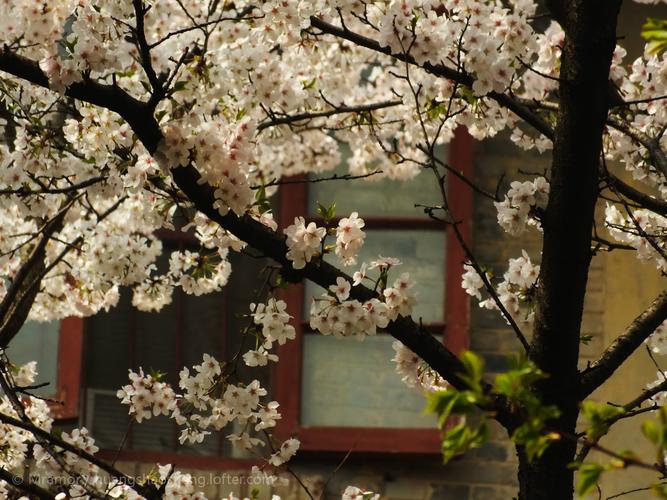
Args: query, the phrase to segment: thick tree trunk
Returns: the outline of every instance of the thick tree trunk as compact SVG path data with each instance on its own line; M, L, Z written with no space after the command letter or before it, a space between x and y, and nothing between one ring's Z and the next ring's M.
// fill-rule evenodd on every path
M575 443L570 441L563 443L565 446L553 447L549 450L538 460L532 462L528 461L522 449L518 449L519 465L518 477L519 483L519 500L573 500L573 479L574 471L567 466L573 459L575 451Z
M530 465L520 452L520 500L571 500L573 496L573 473L567 466L573 459L576 447L570 437L574 435L578 409L579 381L578 364L581 322L591 253L591 238L597 197L603 132L609 107L609 67L616 42L615 33L620 0L550 0L549 6L566 33L562 54L559 89L559 110L555 132L551 176L551 192L543 222L544 232L540 281L530 356L548 377L536 388L545 404L557 405L562 416L550 425L564 437L554 443L539 460Z

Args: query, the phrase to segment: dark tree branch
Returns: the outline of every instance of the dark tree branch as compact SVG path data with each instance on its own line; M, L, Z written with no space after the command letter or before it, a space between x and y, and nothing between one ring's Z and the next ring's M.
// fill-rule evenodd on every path
M199 175L192 166L173 168L172 173L175 182L201 212L240 239L281 265L284 278L291 282L299 282L308 279L326 289L340 277L352 282L350 277L322 259L313 260L300 270L293 270L291 261L286 258L287 249L284 237L268 228L248 215L240 217L231 212L222 217L213 206L213 187L197 183ZM388 325L387 330L390 334L418 355L441 376L457 389L467 389L467 384L459 377L464 371L463 366L458 358L442 344L410 318L400 317ZM512 415L504 398L495 396L492 408L497 412L496 417L502 424L511 427L513 423ZM351 288L350 297L363 302L377 296L376 292L366 287L359 285ZM485 387L490 394L490 386Z
M140 485L134 480L108 464L89 453L36 426L30 422L26 422L0 412L0 422L15 427L22 429L47 442L64 450L72 453L96 466L114 478L118 480L121 484L132 485L133 489L147 498L156 498L156 488Z
M33 483L26 481L21 477L14 474L0 466L0 479L4 480L9 486L26 493L36 498L43 500L54 500L54 495Z
M607 181L611 187L630 200L640 205L641 207L646 208L656 213L667 217L667 202L653 197L645 193L640 191L626 183L614 175L609 175Z
M65 216L76 199L71 197L60 210L44 227L41 232L41 238L32 250L28 258L18 271L7 291L6 295L0 304L0 347L4 348L18 332L24 323L38 291L38 287L31 286L36 277L41 276L45 268L46 246L52 234L60 230Z
M667 156L660 146L659 140L651 137L639 131L634 129L628 124L613 116L609 116L607 122L611 127L625 134L648 151L650 158L654 165L667 180Z
M645 390L637 397L621 407L625 412L614 416L605 421L607 431L598 436L593 440L587 440L582 446L575 459L575 462L582 462L591 450L597 445L601 438L605 436L610 430L612 425L621 420L633 417L645 413L659 409L660 408L655 402L652 406L640 408L643 403L659 393L667 390L667 380L664 381L649 389Z
M165 90L163 85L155 71L152 65L151 54L151 48L146 39L144 28L144 22L147 9L142 0L133 0L133 5L135 13L136 25L134 32L135 40L140 57L141 63L150 83L152 90L148 105L153 109L165 95Z
M246 7L235 16L222 16L205 22L195 23L194 25L172 31L152 44L148 45L148 49L152 49L160 45L170 39L170 38L196 30L200 30L212 25L216 25L224 21L235 21L248 20L261 19L262 16L246 16L256 8L251 5Z
M174 182L192 202L198 210L229 232L281 265L286 280L296 282L308 279L326 289L336 282L336 278L343 277L351 282L351 278L323 260L311 261L303 270L293 270L291 261L286 258L287 249L284 237L268 228L248 215L238 216L231 211L223 216L214 208L214 187L199 183L200 175L192 165L175 167L171 172ZM126 120L137 136L151 154L155 153L162 138L160 127L147 104L132 97L118 87L103 85L91 80L71 84L65 95L106 108L117 113ZM456 389L466 389L468 384L459 376L465 371L459 359L440 342L409 318L400 317L388 326L389 333L418 355ZM35 62L4 49L0 53L0 70L48 89L48 80ZM503 425L510 428L514 425L513 411L509 407L505 398L490 394L495 418ZM351 296L361 301L375 297L375 292L363 286L357 286L352 289ZM485 387L490 393L490 386Z
M295 184L313 184L317 183L341 180L343 181L358 180L384 173L382 170L375 170L364 174L355 175L351 174L335 174L325 177L282 180L274 179L263 184L257 184L249 186L251 189L256 190L265 187L277 186Z
M495 193L491 193L478 186L473 180L469 179L459 171L440 159L435 155L431 155L428 149L418 145L418 149L419 149L430 157L431 161L444 168L448 172L458 178L474 191L479 194L493 201L501 201L497 189Z
M70 85L65 92L66 96L81 100L116 112L125 120L141 138L145 145L150 146L149 150L154 151L161 136L159 128L150 108L147 104L131 96L118 86L101 84L85 78L84 80ZM49 88L48 78L39 67L38 63L15 53L6 47L0 47L0 70L9 74L45 88Z
M22 187L17 189L4 189L0 190L0 195L15 194L22 196L28 196L42 194L65 194L80 190L95 184L106 180L107 176L98 176L86 180L76 184L61 188L51 188L47 187L40 189L32 190L26 189Z
M667 95L660 95L653 97L636 99L632 100L623 101L623 103L620 103L616 106L625 106L632 105L649 103L661 100L667 99Z
M599 90L607 87L609 71L616 42L615 32L620 0L552 0L548 6L565 31L559 78L557 124L554 132L549 199L542 218L544 231L539 284L537 289L534 327L530 354L533 361L548 376L535 385L543 404L556 406L561 414L549 424L563 436L574 435L579 412L578 399L580 378L578 368L581 328L590 261L596 202L599 194L599 165L602 152L602 139L610 104L607 93ZM520 500L538 500L573 498L573 471L566 467L576 454L576 442L565 439L553 443L539 459L529 462L524 455L519 457Z
M584 399L611 376L625 361L661 323L667 319L667 290L658 296L645 311L640 314L629 326L603 353L600 358L591 364L581 375L581 386L579 399Z
M624 410L629 412L639 407L646 401L652 398L659 393L667 390L667 379L662 382L649 389L645 389L640 395L623 406ZM617 417L617 420L623 418L622 417Z
M402 104L402 100L394 100L375 103L351 106L339 106L331 110L316 112L306 112L293 115L274 115L270 116L270 120L261 123L257 126L257 130L260 131L270 127L286 124L292 124L300 121L304 121L316 118L328 117L340 114L366 112L396 106Z

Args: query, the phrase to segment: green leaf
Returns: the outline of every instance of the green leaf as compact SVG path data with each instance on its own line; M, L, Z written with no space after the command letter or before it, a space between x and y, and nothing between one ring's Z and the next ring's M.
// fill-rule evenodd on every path
M592 440L596 440L607 432L609 428L610 421L626 412L623 408L610 405L606 403L599 403L592 401L584 401L581 406L582 412L582 416L590 423L590 427L586 431L587 437Z
M656 496L659 498L663 499L667 499L667 484L663 483L659 483L651 486L651 490L654 494Z
M471 428L464 422L460 422L444 434L442 444L443 463L447 463L453 458L458 455L462 454L471 449L480 447L486 440L489 435L485 421L478 428Z
M466 102L472 106L474 106L478 103L479 99L473 92L471 87L461 85L459 88L459 91L461 95Z
M461 354L460 358L465 370L464 374L459 374L460 378L466 382L471 391L480 394L482 393L481 383L484 369L482 358L469 351L466 351Z
M324 220L325 225L328 225L332 221L335 216L336 210L336 204L334 201L328 208L319 202L317 202L317 212Z
M667 49L667 20L663 20L652 18L648 18L645 24L643 25L641 33L642 37L648 42L648 53L653 54L659 54L663 52Z
M641 430L644 436L652 442L658 445L661 439L661 434L658 428L658 425L654 421L648 420L641 425Z
M256 191L255 196L256 204L261 215L272 210L272 208L267 196L266 190L264 184L258 189Z
M160 381L163 380L167 373L163 372L159 371L161 370L151 368L148 372L149 376L153 377L156 381Z
M147 93L151 93L152 91L151 87L149 83L143 80L140 80L140 83L144 89Z
M496 376L494 386L496 392L506 396L511 404L522 409L525 415L523 422L513 433L511 437L515 443L524 447L528 460L532 461L542 455L553 441L560 439L560 434L546 431L548 422L558 417L560 413L559 409L553 405L545 405L535 393L534 386L537 382L545 378L545 374L531 361L524 355L510 357L509 362L510 369L506 372Z
M436 103L435 100L429 110L428 108L427 115L428 119L432 121L436 119L448 110L444 103Z
M247 111L245 108L242 108L238 110L235 116L235 121L239 121L240 120L246 115Z
M594 489L598 483L602 473L606 470L600 463L588 462L583 464L579 467L578 478L577 493L582 496L586 495Z
M468 399L461 392L454 390L446 390L432 393L426 395L427 403L425 410L426 413L435 413L438 418L438 424L440 428L444 428L447 420L452 414L466 414L473 408Z
M174 83L172 87L172 93L178 92L183 90L187 87L188 81L184 80L182 80Z
M316 83L317 79L315 78L314 78L311 80L302 82L302 86L303 90L306 90L315 88Z

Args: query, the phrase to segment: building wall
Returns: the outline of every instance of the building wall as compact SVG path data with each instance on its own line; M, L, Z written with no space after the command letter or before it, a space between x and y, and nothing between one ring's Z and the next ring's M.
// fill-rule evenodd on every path
M667 279L661 277L653 265L641 263L630 252L612 252L607 257L608 271L603 278L606 291L604 298L604 315L602 319L604 344L607 345L630 324L633 318L642 312L661 291L667 289ZM657 371L645 348L641 347L630 358L592 397L601 402L611 402L617 404L624 404L638 396L646 384L657 378ZM655 450L641 434L640 430L641 422L653 418L649 413L618 423L602 443L607 447L614 450L632 450L644 459L650 462L655 459ZM619 493L634 488L644 486L657 481L656 475L638 468L629 469L608 473L603 478L602 485L605 496ZM650 494L644 491L626 495L622 498L637 500L648 498ZM667 365L660 355L655 358L666 369ZM591 459L606 461L605 457L592 454Z
M516 493L516 458L513 446L502 429L494 426L488 444L444 466L439 456L372 455L360 456L352 453L341 466L342 456L300 455L292 464L294 470L317 497L322 491L324 499L340 498L340 491L350 484L374 490L387 500L508 500ZM596 358L601 351L667 284L651 266L639 263L632 253L613 252L595 256L591 266L582 331L592 337L592 341L582 347L582 366ZM477 195L474 208L474 250L480 262L500 275L504 272L509 258L518 257L524 248L536 263L540 257L540 236L533 229L520 238L507 236L496 222L496 212L491 202ZM518 153L505 136L475 145L475 181L487 191L495 192L500 176L505 173L500 192L505 192L510 181L530 178L524 173L543 173L548 166L549 156L532 153ZM483 356L489 376L506 370L508 354L518 352L519 346L514 334L496 312L479 309L474 300L471 307L470 347ZM261 499L269 499L274 492L286 499L299 500L309 498L293 478L285 485L269 485L259 479L253 484L246 484L247 470L209 471L187 471L194 475L195 481L210 498L220 498L230 493L248 496L255 487ZM623 403L635 397L644 385L655 378L655 369L642 349L618 373L593 396L597 400ZM636 421L621 424L603 443L610 448L618 450L629 448L648 454L651 449L644 445ZM608 474L603 483L604 494L609 495L655 479L636 469ZM152 464L123 462L120 467L140 477L150 471ZM624 497L632 500L646 497L643 492Z

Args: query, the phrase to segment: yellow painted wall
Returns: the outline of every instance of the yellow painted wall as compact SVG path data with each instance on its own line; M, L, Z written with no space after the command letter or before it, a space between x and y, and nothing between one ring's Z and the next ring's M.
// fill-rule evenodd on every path
M607 255L604 277L605 301L603 325L603 345L607 345L655 298L658 293L667 287L667 280L661 277L653 265L639 262L632 252L615 251ZM656 379L656 369L643 345L613 376L610 380L593 395L595 400L624 404L638 395L648 382ZM655 459L651 446L641 435L640 426L643 419L652 417L641 415L626 421L619 422L602 442L603 445L614 450L630 449L640 454L642 458L649 461ZM603 498L624 491L656 481L656 475L636 468L607 473L603 481ZM650 493L644 491L621 497L630 500L651 498ZM663 360L657 359L664 362L663 368L667 368L667 359ZM598 454L593 456L605 460Z

